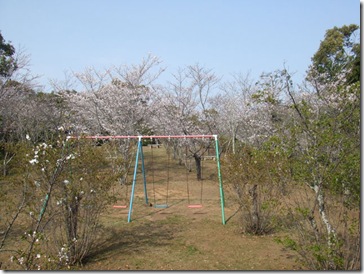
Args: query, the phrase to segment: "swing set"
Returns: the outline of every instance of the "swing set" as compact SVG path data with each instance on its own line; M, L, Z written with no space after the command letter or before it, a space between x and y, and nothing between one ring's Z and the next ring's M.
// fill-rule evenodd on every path
M154 204L155 209L156 208L168 208L168 201L169 187L170 175L169 171L170 167L170 155L168 152L168 158L167 171L167 175L166 194L166 200L165 204L157 204L156 201L156 193L155 186L154 165L153 146L151 146L151 160L152 180Z
M141 171L143 178L144 196L146 205L150 205L147 190L147 184L144 160L144 157L142 141L144 139L198 139L215 139L215 144L216 158L218 177L221 209L222 219L222 223L225 224L224 201L224 193L223 189L221 171L219 153L219 145L217 135L168 135L136 136L113 135L115 136L90 136L70 137L73 139L93 139L97 140L102 139L138 139L137 148L137 153L136 151L134 170L129 205L114 205L113 208L118 208L125 209L129 206L128 218L128 222L131 222L131 216L132 216L135 188L137 180L138 169L140 160L141 160ZM154 174L154 167L152 170L152 184L154 196L154 202L153 206L156 208L168 208L168 197L170 173L169 174L170 162L170 155L168 152L167 180L166 193L166 198L165 203L160 204L156 203L155 189ZM197 208L202 208L202 202L203 184L201 179L201 186L200 203L196 204L191 204L190 201L189 172L186 167L186 175L187 193L188 203L187 207L192 209ZM151 165L153 166L153 147L151 147L151 156L152 160ZM186 160L187 158L187 146L186 148Z

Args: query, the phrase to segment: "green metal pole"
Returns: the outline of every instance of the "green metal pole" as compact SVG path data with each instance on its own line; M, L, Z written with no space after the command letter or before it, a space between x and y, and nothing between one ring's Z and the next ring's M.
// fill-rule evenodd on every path
M140 152L142 164L142 168L143 180L144 188L145 200L147 206L149 204L148 201L147 189L146 182L145 166L144 164L144 156L142 143L142 139L141 136L139 141L140 143Z
M40 221L45 211L46 206L48 202L49 197L49 193L47 193L45 197L45 199L43 205L41 209L40 214L38 218L38 221Z
M219 151L219 145L217 135L214 135L215 139L216 160L217 164L218 174L219 185L220 191L220 196L222 215L222 222L225 226L226 223L225 218L224 206L225 202L224 199L224 195L222 179L220 162Z
M131 216L133 203L135 187L137 175L137 171L138 167L139 157L141 142L141 138L139 138L138 144L138 148L137 150L135 163L133 179L132 190L130 200L129 210L128 215L128 223L132 222L131 221Z

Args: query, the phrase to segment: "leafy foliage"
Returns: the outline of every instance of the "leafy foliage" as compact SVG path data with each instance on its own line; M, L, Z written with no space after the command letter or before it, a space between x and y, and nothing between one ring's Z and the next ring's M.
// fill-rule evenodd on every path
M265 144L265 149L255 149L251 147L242 145L235 154L230 154L227 159L223 161L223 172L225 176L225 182L236 194L237 200L241 208L243 229L244 233L250 233L259 235L270 233L278 227L281 210L283 210L281 199L286 193L286 181L289 173L288 164L285 157L279 149L271 149L274 142Z
M10 43L6 43L3 37L0 32L0 77L8 77L17 69L17 65L14 57L15 51L14 46Z

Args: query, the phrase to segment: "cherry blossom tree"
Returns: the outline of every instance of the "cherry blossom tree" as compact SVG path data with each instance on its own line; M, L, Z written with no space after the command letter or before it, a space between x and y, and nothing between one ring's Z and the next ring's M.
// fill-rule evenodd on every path
M249 138L253 133L254 128L252 119L250 119L253 112L253 102L251 97L254 91L254 87L250 79L249 74L245 75L241 74L237 74L233 76L233 80L225 82L220 86L220 93L213 97L211 101L214 109L218 114L216 117L216 121L218 129L220 135L228 136L228 143L231 144L232 153L235 154L236 150L236 141L238 140L242 142L249 142Z
M59 83L55 86L68 104L69 110L69 120L67 125L65 126L66 130L75 135L138 135L151 130L153 126L151 121L155 108L155 94L159 92L160 87L153 83L164 70L160 65L161 61L156 57L150 55L143 59L141 63L137 65L114 67L101 71L91 67L82 72L71 74L72 80L66 79L65 84ZM133 148L132 140L125 139L117 142L118 150L124 158L123 164L125 165L118 167L123 170L125 175L122 179L123 184L126 180L127 172L132 164ZM68 84L77 84L83 89L79 92L68 92L73 87ZM61 89L67 86L67 90Z
M155 114L155 130L160 133L166 135L176 134L181 135L206 134L216 134L216 126L214 112L211 108L210 98L213 91L220 80L211 70L203 67L197 64L183 68L179 68L173 76L174 81L169 82L169 85L159 93L158 102L158 110ZM190 157L194 159L196 167L197 179L201 180L201 156L206 152L210 145L207 140L185 140L183 145L179 140L174 140L169 143L172 144L175 156L186 159ZM187 154L183 148L184 147L188 148Z

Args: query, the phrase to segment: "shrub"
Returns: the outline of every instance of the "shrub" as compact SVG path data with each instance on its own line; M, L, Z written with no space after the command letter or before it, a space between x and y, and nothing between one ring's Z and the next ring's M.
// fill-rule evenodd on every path
M228 154L224 161L223 166L224 177L226 184L236 195L237 202L239 203L241 210L243 232L260 235L270 233L277 227L278 223L280 210L282 209L280 197L286 193L285 184L281 184L287 179L283 177L288 173L284 161L279 152L274 150L254 149L246 146L242 146L237 150L236 154Z
M0 249L4 250L6 239L11 231L20 228L25 230L22 236L23 242L17 250L12 250L12 260L25 269L57 269L79 263L95 246L97 240L95 236L96 230L100 228L99 221L100 215L113 197L109 195L112 183L116 180L116 174L108 171L109 165L102 148L95 146L88 141L72 141L61 137L56 141L50 144L45 143L37 144L32 148L29 144L24 144L24 149L17 151L16 156L26 160L19 162L22 173L14 177L5 176L3 180L12 179L8 183L14 186L13 191L14 196L8 196L12 203L7 220L8 225ZM7 184L1 184L3 188Z

